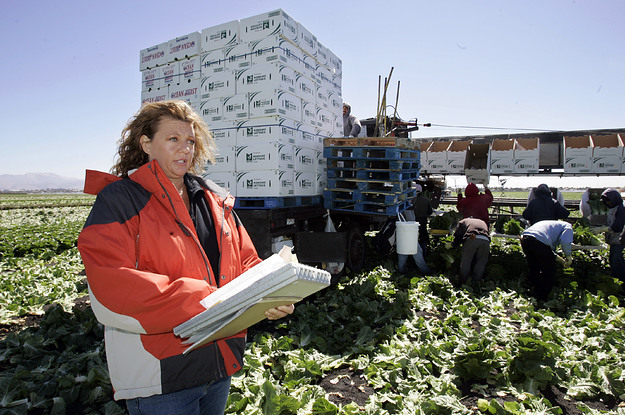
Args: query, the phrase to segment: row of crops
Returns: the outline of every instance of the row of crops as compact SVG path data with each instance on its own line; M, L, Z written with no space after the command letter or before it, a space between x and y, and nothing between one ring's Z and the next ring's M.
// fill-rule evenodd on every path
M495 238L485 281L480 287L453 288L460 253L443 248L449 237L434 237L428 260L436 271L434 276L398 275L395 257L380 257L371 247L364 272L343 277L339 283L298 304L293 316L276 322L263 321L249 330L245 368L234 377L227 412L249 414L528 414L578 414L625 413L625 323L624 294L621 284L608 276L606 250L575 251L573 269L559 270L558 285L548 302L538 302L529 295L525 284L526 262L516 239ZM125 406L112 400L102 339L103 331L85 301L74 302L86 294L84 271L74 244L90 208L77 204L67 207L27 207L0 210L0 414L125 414Z

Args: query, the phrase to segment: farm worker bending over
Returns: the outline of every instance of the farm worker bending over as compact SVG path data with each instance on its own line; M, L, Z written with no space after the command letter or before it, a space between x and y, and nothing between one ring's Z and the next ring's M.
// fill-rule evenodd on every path
M480 193L478 188L474 183L470 183L466 186L464 198L461 191L458 192L457 210L463 214L463 218L467 218L471 217L483 220L489 227L489 214L488 209L492 204L493 200L493 196L489 188L484 184L484 193Z
M357 117L351 114L351 106L347 103L343 103L343 112L344 134L345 137L356 137L360 134L361 128L361 124Z
M207 160L213 161L215 148L212 136L203 120L184 101L163 101L144 105L123 130L118 150L118 159L110 174L87 170L85 192L98 195L77 243L86 270L92 307L97 318L105 327L105 341L108 367L116 400L125 399L129 414L223 413L227 401L231 376L242 368L246 331L207 344L184 355L185 340L174 335L173 328L205 310L199 301L261 261L248 234L233 210L234 198L213 182L190 173L200 173ZM268 310L265 315L271 320L294 312L291 305Z
M545 184L540 184L534 192L534 197L528 204L522 215L524 219L528 220L531 226L532 225L541 220L551 220L564 219L568 217L570 213L565 207L552 197L551 189Z
M462 250L460 268L460 276L459 285L466 283L470 274L473 283L478 283L482 278L489 258L490 244L490 237L487 224L482 219L472 218L467 218L458 222L454 235L452 246L455 247L462 245Z
M521 237L521 246L527 260L529 267L529 271L528 280L534 291L534 295L539 299L546 300L555 283L555 265L556 261L560 262L566 267L570 267L572 262L571 243L572 245L574 235L572 227L569 223L563 221L549 220L545 220L536 223L524 231ZM555 250L560 245L565 255L565 258L556 255Z
M623 252L625 245L622 244L620 236L624 229L625 221L625 207L620 192L612 188L607 188L601 195L601 202L609 209L607 215L607 226L599 228L596 231L605 232L605 241L610 245L609 257L611 272L611 276L625 282L625 260L623 256Z

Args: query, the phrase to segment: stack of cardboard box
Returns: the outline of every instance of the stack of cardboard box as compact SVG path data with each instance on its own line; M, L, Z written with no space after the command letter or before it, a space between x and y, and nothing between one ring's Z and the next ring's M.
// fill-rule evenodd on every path
M342 61L302 25L279 8L270 12L210 27L141 51L142 103L173 99L184 99L202 116L214 134L220 154L216 164L207 166L207 176L239 197L263 197L308 196L322 194L327 179L323 155L323 138L342 136L342 95L341 91Z

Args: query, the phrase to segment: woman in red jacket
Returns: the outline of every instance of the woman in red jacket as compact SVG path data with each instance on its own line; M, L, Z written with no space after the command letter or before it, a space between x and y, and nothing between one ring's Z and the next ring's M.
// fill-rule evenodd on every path
M491 192L485 184L484 187L484 193L480 193L478 187L473 183L469 183L465 190L465 198L459 190L458 195L457 210L463 214L463 218L467 218L471 217L483 220L489 226L489 215L488 208L492 205L493 197Z
M125 399L130 414L223 413L227 400L231 375L242 367L246 331L207 344L184 355L184 340L174 335L172 328L205 310L199 301L261 261L249 236L233 210L234 198L225 189L190 173L200 173L207 160L214 161L214 142L207 126L188 104L181 101L166 101L144 105L123 130L118 151L118 159L110 174L87 171L85 192L98 195L84 228L79 236L78 245L86 270L92 307L97 318L104 325L107 360L115 399ZM268 310L266 314L271 320L293 313L293 305Z

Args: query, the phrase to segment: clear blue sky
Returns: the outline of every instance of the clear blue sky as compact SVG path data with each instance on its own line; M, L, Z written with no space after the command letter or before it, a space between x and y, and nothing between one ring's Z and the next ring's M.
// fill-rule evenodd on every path
M518 132L512 129L569 130L625 127L625 1L619 0L545 0L337 1L161 1L63 1L3 0L0 21L3 63L0 67L0 102L2 151L0 155L0 174L21 174L31 172L47 172L83 179L85 169L110 170L119 134L127 120L140 108L139 50L204 28L280 8L302 24L343 61L343 96L360 119L376 116L379 75L383 80L394 66L388 101L394 103L400 80L398 114L402 119L451 126L479 126L513 128L505 131L443 127L421 128L412 138Z

